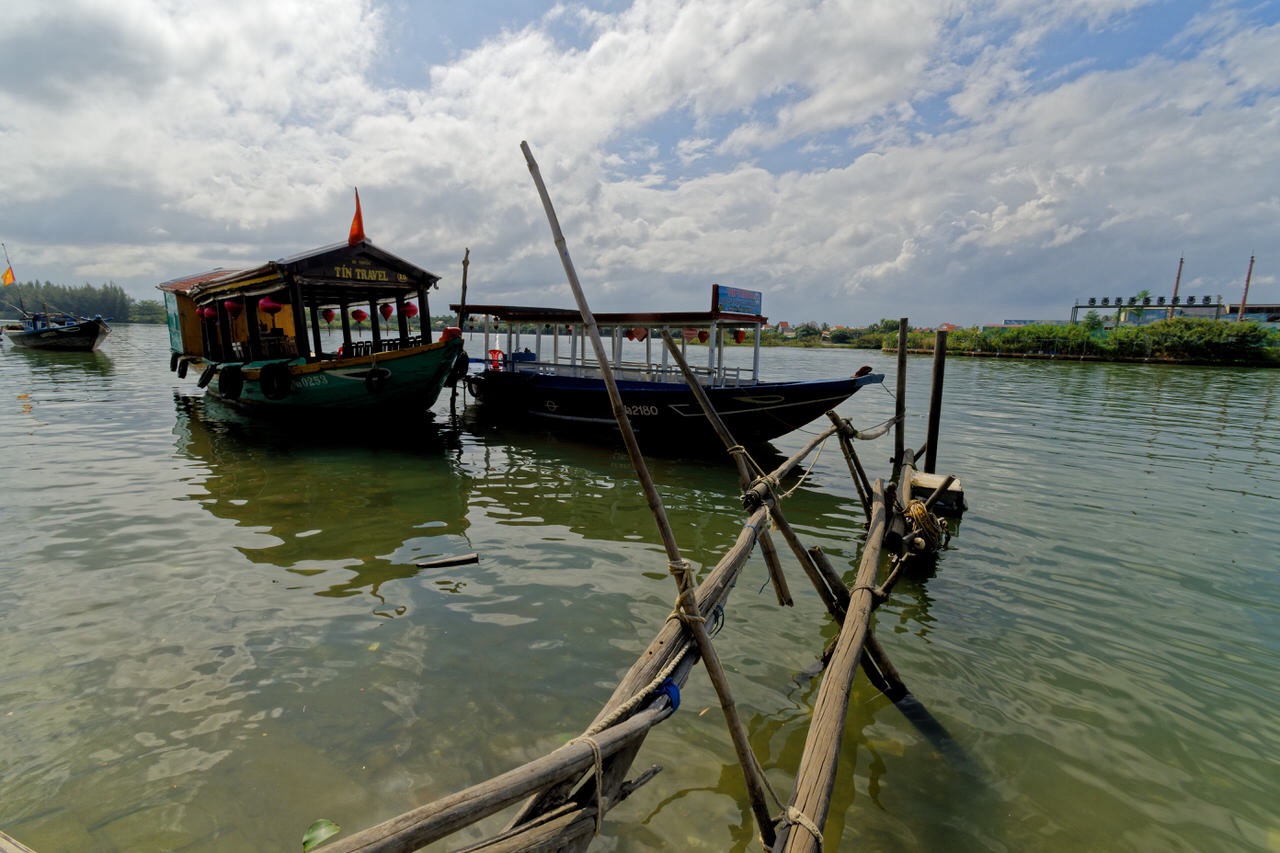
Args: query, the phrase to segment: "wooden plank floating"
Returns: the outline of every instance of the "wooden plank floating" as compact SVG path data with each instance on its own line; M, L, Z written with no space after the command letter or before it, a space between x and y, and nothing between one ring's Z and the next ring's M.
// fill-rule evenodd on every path
M454 555L447 555L427 560L415 562L415 565L420 568L431 568L444 567L477 563L479 560L478 554L474 553Z
M938 514L948 517L960 517L967 508L963 489L959 478L951 477L950 481L933 504ZM923 499L928 499L941 487L948 476L915 471L911 478L911 497Z
M527 144L521 145L546 210L558 250L609 388L613 409L664 546L675 585L675 608L582 734L552 752L500 775L323 847L335 853L393 853L416 850L519 804L503 830L465 849L471 851L588 850L607 812L659 772L652 766L628 782L627 777L649 731L676 711L681 690L698 661L704 663L721 705L763 847L776 852L821 851L853 681L859 668L948 757L961 755L944 728L909 691L873 633L872 617L911 561L931 557L946 544L938 532L946 529L934 511L960 514L966 506L958 479L915 470L917 458L936 460L943 370L936 361L926 448L914 453L905 446L905 318L900 322L898 394L894 419L880 429L861 432L831 411L831 425L773 471L764 474L724 426L667 333L663 335L706 414L738 468L746 520L734 543L696 587L634 437L547 193ZM830 649L794 786L785 803L770 788L735 706L729 682L705 624L725 603L758 543L781 607L792 604L778 551L772 545L770 526L779 532L840 631ZM839 442L866 516L866 534L853 586L847 587L820 547L806 549L782 512L782 483L812 454L831 439ZM884 434L894 427L893 481L869 481L853 448L853 440L871 440ZM416 565L431 567L477 561L477 554L428 559ZM779 811L770 814L769 798Z

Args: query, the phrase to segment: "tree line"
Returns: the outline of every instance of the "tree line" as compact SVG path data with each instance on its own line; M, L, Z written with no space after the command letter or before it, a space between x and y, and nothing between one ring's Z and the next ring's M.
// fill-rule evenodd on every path
M1137 325L1124 325L1106 329L1084 323L1071 325L1034 324L996 329L958 329L948 333L947 351L1003 355L1029 355L1063 357L1090 357L1108 360L1166 360L1223 364L1280 365L1280 333L1258 322L1179 317ZM935 336L934 332L910 332L907 346L912 349L933 349ZM896 334L884 337L884 348L896 349Z
M74 287L46 282L18 282L4 287L0 292L6 313L27 312L64 312L80 316L91 316L100 315L108 320L128 321L134 301L123 289L113 283L98 287L88 284Z

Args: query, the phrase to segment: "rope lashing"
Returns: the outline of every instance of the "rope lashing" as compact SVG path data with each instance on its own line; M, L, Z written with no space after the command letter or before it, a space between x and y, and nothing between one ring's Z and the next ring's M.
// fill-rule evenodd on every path
M572 740L571 743L584 742L590 747L594 761L594 767L596 802L595 825L593 837L599 835L602 824L604 809L603 774L603 765L602 754L598 742L590 735L580 735Z
M677 618L687 625L691 623L702 623L707 620L701 614L697 605L695 586L692 581L692 566L686 559L679 558L668 563L668 570L676 580L679 591L675 607L667 619Z
M949 538L949 532L943 523L925 506L925 502L919 499L911 499L904 511L905 515L909 518L913 525L914 530L923 537L929 549L935 551L942 547Z
M815 840L819 850L823 849L823 839L821 830L814 821L794 806L788 806L783 820L786 824L802 826Z

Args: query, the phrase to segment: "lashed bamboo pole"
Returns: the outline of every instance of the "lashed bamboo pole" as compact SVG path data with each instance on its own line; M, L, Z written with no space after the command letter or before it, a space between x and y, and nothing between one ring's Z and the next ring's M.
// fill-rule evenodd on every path
M732 434L715 409L701 384L693 373L668 330L664 328L661 333L665 347L680 369L687 384L711 425L735 462L739 475L740 484L745 491L752 485L753 477L745 458L745 449L738 445ZM792 607L793 602L777 552L768 531L763 530L759 539L768 572L779 604Z
M743 773L752 807L766 845L773 841L772 819L768 813L761 776L717 653L707 633L701 616L693 612L695 603L690 569L681 554L630 423L593 315L581 287L552 203L528 144L522 141L521 148L543 204L555 243L598 362L603 379L632 464L655 519L678 589L678 612L687 629L693 637L718 696Z
M575 740L553 752L492 779L423 806L344 839L338 839L325 846L326 853L404 853L436 841L497 812L537 792L548 790L568 780L570 787L592 767L593 756L587 743ZM613 716L619 706L653 683L657 675L682 662L693 644L679 625L669 620L620 682L614 694L591 726L593 730ZM726 601L754 547L759 528L767 521L767 508L756 509L732 545L695 591L700 614L706 616ZM602 729L595 738L605 759L623 752L672 711L665 696ZM682 684L692 663L690 659L682 671L675 668L671 678Z
M851 685L858 666L869 624L873 601L872 592L880 560L880 545L886 517L883 483L878 479L873 486L872 517L848 611L841 629L835 651L820 686L794 789L785 819L772 850L790 853L805 853L822 849L821 834L827 815L847 713Z
M827 416L838 429L838 440L864 510L864 515L869 522L870 512L870 483L853 446L852 437L859 433L850 426L847 420L841 418L833 411L827 411Z
M396 817L346 838L337 839L324 847L328 853L408 853L449 835L567 777L579 776L593 766L594 757L588 743L572 741L547 755L486 781ZM615 726L598 734L595 739L601 754L609 757L672 713L670 704L663 699Z

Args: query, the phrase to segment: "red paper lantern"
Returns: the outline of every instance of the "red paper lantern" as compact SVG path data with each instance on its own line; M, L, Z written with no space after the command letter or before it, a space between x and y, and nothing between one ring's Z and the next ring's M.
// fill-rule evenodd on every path
M351 316L358 324L364 322L369 316L365 310L357 308L351 312Z
M327 324L331 324L336 315L334 309L330 308L322 309L321 316Z
M234 320L239 317L243 309L243 304L236 300L228 299L223 302L223 306L228 315Z
M630 331L635 340L640 341L644 341L646 338L648 333L646 328L638 327Z
M705 330L699 330L697 336L699 343L706 343L709 338L709 331L704 329Z
M404 305L403 313L410 319L416 317L419 312L418 307L416 303L411 302Z
M384 321L388 321L394 312L394 308L392 304L388 303L385 303L380 305L378 310Z
M627 340L634 340L635 338L634 330L628 329L625 334Z
M734 333L734 338L735 342L740 344L744 342L747 336L746 330L741 329L737 329Z
M259 310L273 316L279 312L284 306L268 296L263 298L259 302Z
M207 321L212 321L217 319L217 308L211 305L202 308L200 312L202 317Z

